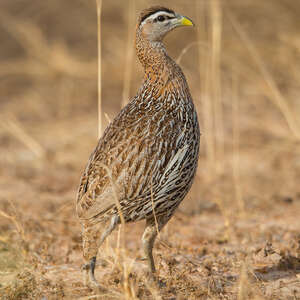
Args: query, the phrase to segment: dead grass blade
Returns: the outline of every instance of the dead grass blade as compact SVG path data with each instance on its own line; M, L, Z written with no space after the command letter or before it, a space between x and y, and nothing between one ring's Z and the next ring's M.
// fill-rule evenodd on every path
M135 0L129 0L128 7L128 25L127 36L126 55L124 73L123 85L122 100L121 104L123 108L127 103L128 103L130 95L130 89L132 74L132 69L134 53L134 48L132 43L133 39L133 30L135 23Z
M233 182L235 191L235 195L237 203L241 216L245 216L245 204L243 199L241 183L240 176L240 153L239 149L240 145L240 122L239 118L240 114L239 113L238 90L238 79L236 74L233 74L232 85L232 118L233 126L232 124L233 130L233 142L232 140L233 148Z
M102 68L101 51L101 22L102 4L102 0L96 0L97 8L97 34L98 54L98 138L102 137L101 136L102 130L102 76L101 72Z
M46 151L42 146L40 143L27 133L23 126L19 123L17 119L12 116L6 117L2 116L0 123L1 126L15 137L20 141L27 147L39 158L45 158L46 156Z
M0 210L0 216L1 216L10 220L15 226L22 239L25 240L25 232L23 227L19 222L15 216L11 216L4 212L5 211Z
M153 189L152 174L151 175L151 184L150 188L151 198L152 207L155 223L157 234L159 238L159 236L160 234L158 226L157 218L155 210L154 200L153 193Z
M212 52L211 57L211 70L210 74L211 88L211 98L213 105L213 116L215 127L215 142L216 146L215 151L217 160L216 167L218 172L222 173L224 166L224 152L225 154L224 135L223 112L221 78L221 60L222 26L222 9L221 4L219 0L212 0L210 3L211 32L211 48Z
M196 17L198 26L197 29L198 56L199 58L199 80L200 90L202 91L201 95L200 102L202 106L202 114L201 118L203 121L203 125L206 130L205 139L205 143L204 143L207 160L208 167L210 171L208 174L209 176L213 176L215 163L215 148L214 129L212 107L211 100L209 99L210 91L210 71L211 73L210 65L208 61L208 56L202 52L201 44L201 40L207 40L207 26L205 20L205 7L201 7L200 1L196 1ZM204 70L204 74L202 74L202 70Z

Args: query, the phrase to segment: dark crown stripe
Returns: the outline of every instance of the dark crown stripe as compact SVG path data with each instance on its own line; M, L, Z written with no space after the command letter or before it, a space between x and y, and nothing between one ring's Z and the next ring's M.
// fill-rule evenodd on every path
M174 14L175 12L172 10L165 7L157 6L153 7L151 7L147 9L146 9L140 14L139 23L140 24L147 18L152 15L160 11Z

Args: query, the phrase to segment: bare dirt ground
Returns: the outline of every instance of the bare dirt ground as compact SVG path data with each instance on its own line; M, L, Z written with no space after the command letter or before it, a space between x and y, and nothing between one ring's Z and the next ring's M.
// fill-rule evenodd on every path
M192 18L198 26L193 30L177 30L166 41L171 57L178 58L187 77L198 112L202 130L201 151L197 176L193 188L156 242L154 253L162 288L158 288L149 282L145 276L146 266L140 250L143 222L126 225L111 235L100 251L96 277L108 291L99 292L84 286L82 278L81 237L74 206L77 187L82 170L97 140L97 55L95 2L82 0L48 1L3 0L0 4L0 291L1 299L269 299L300 299L300 121L300 38L300 3L290 0L258 1L163 1L165 5ZM159 1L104 1L102 19L103 125L114 117L120 108L123 97L133 96L141 81L142 71L131 52L135 19L138 11Z

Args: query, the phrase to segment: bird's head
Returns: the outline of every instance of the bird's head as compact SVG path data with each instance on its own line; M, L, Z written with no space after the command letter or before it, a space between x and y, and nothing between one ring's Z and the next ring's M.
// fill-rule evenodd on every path
M159 7L151 7L142 11L139 17L138 25L138 29L141 33L144 39L151 41L161 41L167 33L176 28L182 26L194 26L193 22L188 18L177 13L170 9L163 7Z

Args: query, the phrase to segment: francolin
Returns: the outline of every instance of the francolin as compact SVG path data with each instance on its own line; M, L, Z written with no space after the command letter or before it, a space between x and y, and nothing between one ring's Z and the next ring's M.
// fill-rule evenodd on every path
M155 239L158 233L170 219L178 206L190 189L196 172L199 152L200 134L196 110L184 75L180 67L168 56L163 41L164 36L173 29L182 26L193 26L192 21L168 8L160 7L152 7L141 12L136 29L136 53L144 69L144 80L136 95L120 112L105 130L90 158L81 178L76 207L78 215L82 225L83 255L86 264L84 268L89 278L90 282L97 285L94 273L98 249L107 237L121 222L122 217L125 222L131 222L146 219L146 225L142 238L143 251L149 267L150 274L155 274L155 267L152 252Z

